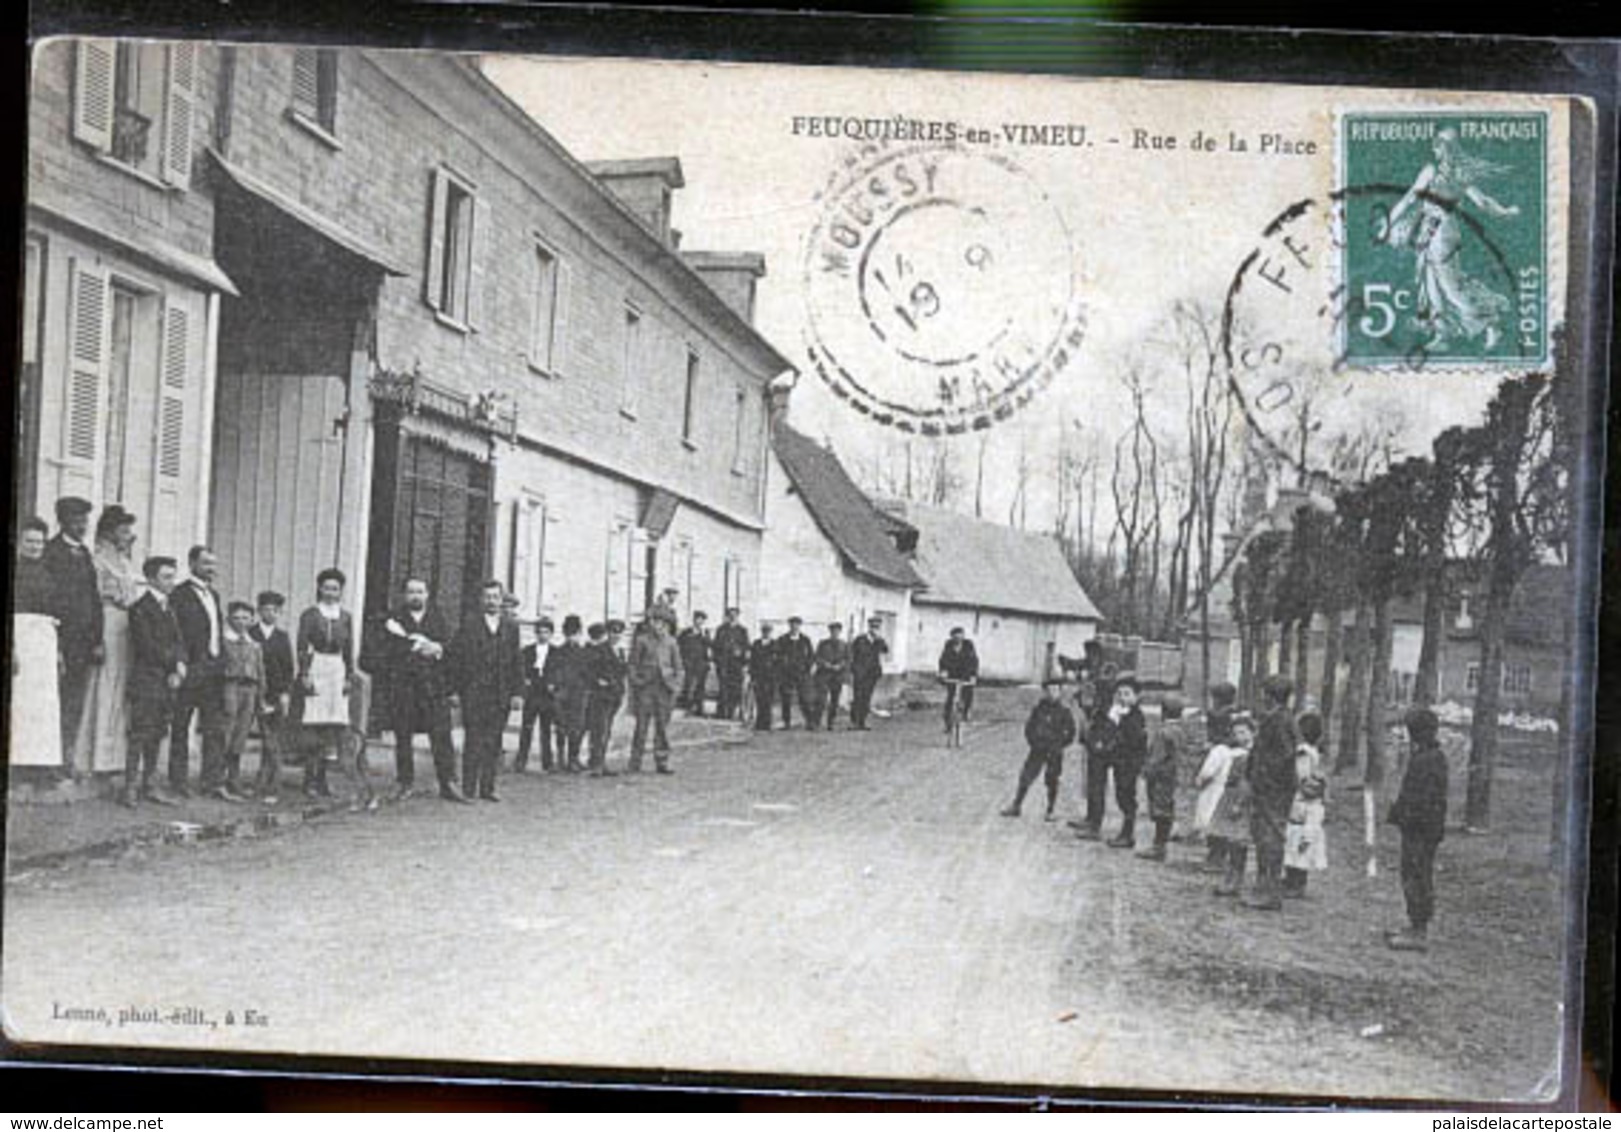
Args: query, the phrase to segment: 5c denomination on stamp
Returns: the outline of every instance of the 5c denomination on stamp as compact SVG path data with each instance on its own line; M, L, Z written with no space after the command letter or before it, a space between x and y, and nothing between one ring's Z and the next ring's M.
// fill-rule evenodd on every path
M924 435L954 434L989 426L1025 405L1066 366L1084 339L1085 317L1076 295L1077 273L1070 231L1051 199L1031 177L1007 158L948 145L868 146L843 165L821 194L819 220L807 238L802 278L807 304L807 349L813 368L837 395L881 424Z

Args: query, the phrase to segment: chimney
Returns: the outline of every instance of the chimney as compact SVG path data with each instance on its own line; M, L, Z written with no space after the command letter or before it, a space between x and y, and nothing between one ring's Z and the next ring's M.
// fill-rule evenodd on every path
M684 259L726 303L732 309L746 322L753 326L757 280L767 273L763 254L752 252L719 252L689 251L681 253Z
M679 159L675 157L660 157L587 162L587 168L626 206L666 243L671 241L671 207L673 191L684 186L684 178Z

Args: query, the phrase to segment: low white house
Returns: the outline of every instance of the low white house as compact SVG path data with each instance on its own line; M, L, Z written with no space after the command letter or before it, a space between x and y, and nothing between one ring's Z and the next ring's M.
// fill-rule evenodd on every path
M889 650L885 672L898 674L909 670L913 594L923 583L896 540L892 525L859 488L833 452L781 422L773 431L765 481L765 533L761 554L758 618L781 632L789 616L800 616L810 637L820 641L833 621L844 625L847 639L865 628L869 617L880 617Z
M1049 536L1025 532L936 508L905 502L885 502L884 511L916 534L912 562L925 586L913 595L910 640L909 670L932 673L951 629L960 625L974 642L980 659L982 680L1034 682L1056 669L1056 654L1080 656L1085 642L1097 634L1102 617L1072 573L1057 541Z

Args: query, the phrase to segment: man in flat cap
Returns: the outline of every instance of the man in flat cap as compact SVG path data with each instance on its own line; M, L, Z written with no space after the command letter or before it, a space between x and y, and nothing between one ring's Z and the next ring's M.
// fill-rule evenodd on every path
M850 647L850 667L852 682L852 698L850 711L851 725L855 730L869 730L868 721L873 693L882 674L883 657L889 652L887 643L881 635L882 618L874 616L868 619L866 631L856 637Z
M802 619L792 615L788 620L788 631L776 641L776 682L782 718L782 730L791 728L792 704L797 699L808 726L812 724L812 699L811 676L814 658L814 649L809 637L801 631Z
M59 701L64 771L71 776L87 766L87 752L79 749L79 738L89 690L96 669L103 661L103 611L93 556L85 543L93 504L82 498L70 496L58 499L55 508L59 531L47 544L44 553L44 566L53 586L59 620L58 637L60 658Z

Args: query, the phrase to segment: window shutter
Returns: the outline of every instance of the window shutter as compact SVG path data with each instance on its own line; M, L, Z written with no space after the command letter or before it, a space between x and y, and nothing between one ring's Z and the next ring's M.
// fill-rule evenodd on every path
M110 311L108 278L102 269L75 264L71 305L70 364L64 440L62 452L66 463L79 466L83 473L93 479L102 428L102 410L105 397Z
M520 497L514 503L511 591L519 598L521 610L526 613L535 613L532 597L533 588L532 583L533 559L531 548L533 537L533 508L530 499Z
M554 301L555 307L552 326L552 339L550 345L550 372L555 376L565 376L571 374L570 327L570 315L572 299L572 268L567 260L560 256L556 260L555 292Z
M297 112L313 120L317 119L320 107L319 89L320 85L320 55L316 48L296 48L293 55L292 94L292 108Z
M427 257L424 282L424 299L432 309L443 311L443 263L445 251L444 241L449 185L444 171L435 169L431 174L428 225Z
M190 334L189 309L167 299L163 311L162 334L162 386L159 427L158 468L160 476L178 478L182 475L185 440L186 389L188 382L190 363Z
M79 39L76 48L73 120L73 137L105 153L111 146L113 111L113 90L117 46L113 39Z
M162 157L162 175L165 182L182 188L189 187L192 164L193 131L197 93L197 44L177 43L168 47L168 69L164 124L164 145Z
M537 599L543 611L553 609L556 603L555 594L558 562L557 558L561 518L555 506L548 503L542 510L543 526L540 551L541 557L541 583Z
M490 276L485 269L485 257L483 245L487 240L486 234L489 230L489 206L483 198L474 197L471 202L471 209L469 217L467 280L468 295L466 320L469 327L476 330L483 327L486 307L485 292Z
M646 587L648 574L647 559L647 549L651 541L644 530L640 528L633 528L630 534L629 565L629 586L627 600L633 614L639 614L647 603Z

